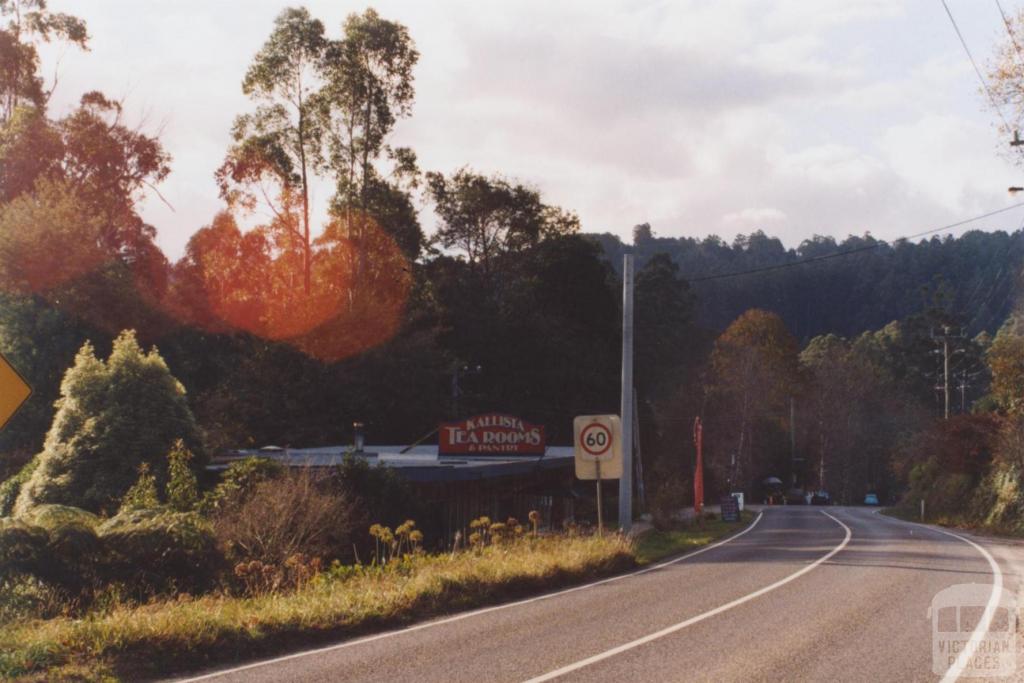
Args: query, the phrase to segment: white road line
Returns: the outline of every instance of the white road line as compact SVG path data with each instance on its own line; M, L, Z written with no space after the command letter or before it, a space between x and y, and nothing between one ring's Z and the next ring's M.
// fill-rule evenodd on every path
M678 563L714 549L739 538L754 529L764 516L762 510L751 524L741 531L715 543L664 562L637 570L555 592L458 614L446 618L422 623L401 629L381 633L324 647L304 651L190 678L178 679L177 683L190 683L207 680L248 670L312 655L333 651L455 622L472 617L501 610L533 603L648 573Z
M852 536L850 528L840 520L826 512L821 512L845 529L845 536L842 542L825 555L802 569L772 584L725 604L663 629L542 675L528 680L526 683L541 683L581 669L676 632L757 598L795 580L819 566L846 547Z
M977 550L988 562L994 578L989 600L978 624L964 648L942 678L940 683L955 683L962 675L972 652L977 651L978 645L987 633L999 604L999 600L1003 586L1003 574L998 564L988 550L970 539L955 533L929 525L920 524L886 516L885 519L923 527L931 531L955 538L968 544ZM881 511L877 510L875 515Z

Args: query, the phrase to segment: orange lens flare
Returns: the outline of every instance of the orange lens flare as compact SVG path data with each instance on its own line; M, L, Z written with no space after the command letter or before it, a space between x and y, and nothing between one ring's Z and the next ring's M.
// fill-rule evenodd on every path
M408 262L392 238L368 217L357 215L334 221L307 251L298 239L281 240L261 229L242 233L229 215L223 214L191 242L187 268L178 274L185 304L179 316L213 331L242 330L272 341L284 341L323 361L336 361L361 353L390 339L399 328L411 281Z

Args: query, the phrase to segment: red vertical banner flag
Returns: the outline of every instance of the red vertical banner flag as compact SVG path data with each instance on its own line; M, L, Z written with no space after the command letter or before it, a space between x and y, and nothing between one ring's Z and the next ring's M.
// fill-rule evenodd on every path
M695 515L699 518L702 512L704 503L703 468L702 445L702 425L700 417L696 417L694 427L694 442L696 449L696 465L694 475L694 509Z

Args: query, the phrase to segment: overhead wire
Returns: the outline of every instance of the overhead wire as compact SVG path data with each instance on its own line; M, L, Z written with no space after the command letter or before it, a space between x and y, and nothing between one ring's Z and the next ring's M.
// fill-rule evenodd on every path
M965 52L979 80L993 107L1004 124L1007 131L1013 130L998 103L994 95L971 52L963 35L946 1L947 0L940 0L942 5Z

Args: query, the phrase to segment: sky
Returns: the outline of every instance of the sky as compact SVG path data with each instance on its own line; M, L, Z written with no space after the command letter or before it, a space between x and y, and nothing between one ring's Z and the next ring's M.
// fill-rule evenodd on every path
M761 229L792 247L815 235L865 234L890 240L1012 205L1007 186L1024 184L1024 167L1014 165L975 75L939 0L669 0L665 2L382 0L371 5L384 17L406 25L422 56L415 70L416 98L412 116L398 123L391 144L413 147L423 169L449 173L463 166L520 180L541 190L545 202L578 212L586 232L613 232L629 240L632 226L647 221L658 236L733 236ZM142 205L143 216L158 229L158 242L172 259L180 256L190 235L222 209L212 174L224 158L234 117L254 107L241 91L242 76L286 3L261 0L49 0L50 10L73 13L88 22L91 51L51 46L43 52L44 75L59 74L50 113L65 114L85 91L98 90L124 101L128 122L159 136L174 160L169 178ZM970 48L983 67L1006 35L995 0L947 0ZM369 5L348 0L315 0L304 4L337 38L344 17ZM1017 230L1024 222L1024 207L969 226L980 229ZM322 216L331 189L325 182L314 187L315 215ZM428 234L436 220L426 199L417 198ZM1001 0L1007 12L1019 8L1013 0Z

